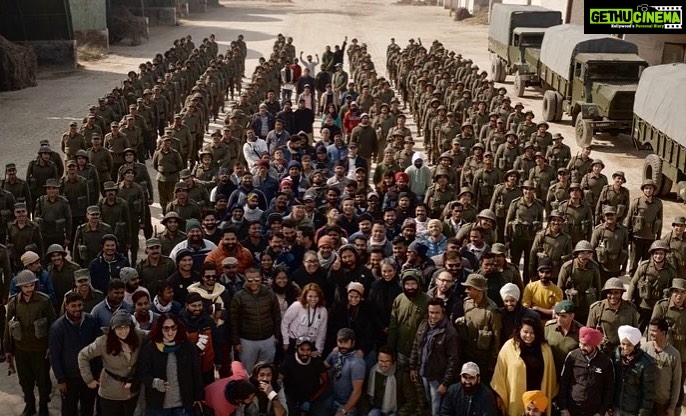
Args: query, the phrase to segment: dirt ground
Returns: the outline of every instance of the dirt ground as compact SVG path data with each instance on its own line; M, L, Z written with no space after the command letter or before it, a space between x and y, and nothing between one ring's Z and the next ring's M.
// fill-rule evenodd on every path
M489 69L487 45L487 26L454 22L442 7L397 5L391 0L294 0L290 2L222 1L222 7L209 9L207 13L193 15L176 27L151 27L149 40L138 46L113 46L105 59L82 63L83 67L75 71L43 72L38 76L38 87L0 94L0 113L4 115L0 134L0 167L11 161L17 163L20 175L24 174L29 161L35 157L40 139L49 139L54 149L59 149L59 141L69 122L83 119L89 105L97 103L97 98L124 80L126 72L168 49L174 39L190 34L196 43L214 32L221 50L241 33L245 36L249 51L246 72L251 73L259 57L270 52L274 38L279 33L293 37L297 49L307 54L322 54L326 45L341 44L345 35L366 43L378 70L383 73L385 69L385 51L391 37L404 46L409 38L420 39L428 47L434 39L440 40L446 47L474 60L482 68ZM632 196L638 196L643 160L648 152L637 152L627 137L597 141L591 157L602 158L606 166L605 173L608 177L616 170L624 170ZM6 377L3 373L0 377L0 400L7 415L18 415L24 407L16 376ZM561 132L574 153L578 152L570 119L566 117L561 123L551 125L551 132ZM665 202L665 233L676 215L686 215L686 206L673 200ZM541 96L530 89L521 101L539 117L541 113ZM59 393L54 389L51 414L59 413ZM153 215L158 219L162 217L158 203L153 206ZM511 89L512 77L508 77L506 86Z

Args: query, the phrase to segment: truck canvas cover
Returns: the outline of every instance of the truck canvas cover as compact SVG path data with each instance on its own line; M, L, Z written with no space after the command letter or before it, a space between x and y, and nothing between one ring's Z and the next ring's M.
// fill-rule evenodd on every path
M659 65L646 68L642 73L634 101L634 113L645 121L661 131L675 141L682 145L686 145L686 117L676 115L686 107L686 64L682 63Z
M511 4L494 4L491 13L489 28L489 37L506 45L510 45L510 37L513 29L518 27L539 28L548 28L548 27L561 24L561 12L552 10L538 6L517 5Z
M559 75L569 80L572 63L575 56L579 53L623 53L638 54L638 48L635 44L608 35L586 34L582 25L559 25L547 29L542 43L540 61Z

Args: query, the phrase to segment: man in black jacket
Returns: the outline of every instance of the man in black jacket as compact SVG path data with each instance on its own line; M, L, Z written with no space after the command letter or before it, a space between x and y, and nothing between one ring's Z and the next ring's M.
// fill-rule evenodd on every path
M467 362L462 367L460 378L460 383L451 385L444 396L438 416L469 416L473 415L486 416L496 416L500 414L498 410L493 392L486 386L481 383L479 366L473 362Z

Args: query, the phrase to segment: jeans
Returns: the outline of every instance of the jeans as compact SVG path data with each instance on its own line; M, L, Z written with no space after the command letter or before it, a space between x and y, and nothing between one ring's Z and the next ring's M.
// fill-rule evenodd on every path
M284 88L282 88L281 93L281 100L282 106L283 108L283 103L287 102L285 101L290 101L292 96L293 90Z
M160 409L148 409L147 416L190 416L192 413L184 407L174 407L176 408Z
M274 335L264 340L254 341L241 338L240 340L242 348L242 351L240 355L240 360L250 375L254 366L257 362L264 361L272 363L274 360L276 349Z
M426 396L427 401L430 407L432 415L438 415L439 413L443 397L438 394L437 390L440 385L440 382L435 380L430 380L427 378L422 377L422 381L424 388Z
M62 404L61 409L61 414L64 416L74 416L78 415L83 416L92 416L94 413L94 406L96 395L96 390L88 388L81 378L66 378L67 389L67 393L61 395ZM80 412L78 411L79 407L80 402Z

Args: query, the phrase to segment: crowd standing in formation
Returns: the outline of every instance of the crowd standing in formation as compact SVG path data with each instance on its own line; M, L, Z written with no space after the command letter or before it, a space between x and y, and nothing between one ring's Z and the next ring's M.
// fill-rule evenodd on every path
M243 85L247 47L241 35L223 55L211 35L196 48L190 36L177 40L169 51L142 65L88 111L81 124L72 121L55 151L43 140L22 181L13 162L7 164L0 197L0 256L4 287L3 348L11 373L17 372L26 405L22 415L48 415L53 370L65 415L183 415L210 409L217 415L498 415L673 415L681 412L686 355L686 279L685 217L675 218L670 235L662 236L662 205L650 180L642 182L640 195L629 195L623 171L614 172L608 181L602 160L591 158L590 146L573 156L564 139L520 103L514 103L471 61L433 41L428 49L412 38L404 49L391 39L385 67L388 78L379 75L365 44L355 39L303 58L290 39L279 34L270 57L261 58L248 83ZM153 228L150 206L157 201L163 209L162 229ZM221 130L210 131L229 99L234 101ZM145 259L138 259L140 232L145 236ZM157 199L148 166L156 171ZM413 149L421 136L425 152ZM628 290L620 278L629 274Z

